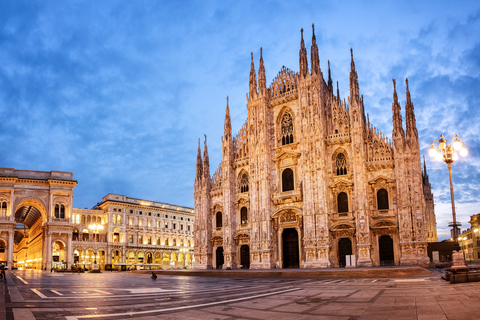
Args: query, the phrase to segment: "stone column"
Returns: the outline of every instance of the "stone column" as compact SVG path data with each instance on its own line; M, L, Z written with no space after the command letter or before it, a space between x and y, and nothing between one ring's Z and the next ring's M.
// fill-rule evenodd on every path
M45 260L46 258L46 264L47 270L51 268L52 260L52 251L51 253L52 246L51 239L51 235L47 230L46 241L46 246L45 250L46 254Z
M8 231L8 248L7 261L7 265L10 271L11 269L12 271L13 263L13 253L14 235L14 231Z
M68 235L67 234L68 239L67 240L66 261L68 265L68 268L70 268L73 266L74 256L74 252L72 246L72 237Z

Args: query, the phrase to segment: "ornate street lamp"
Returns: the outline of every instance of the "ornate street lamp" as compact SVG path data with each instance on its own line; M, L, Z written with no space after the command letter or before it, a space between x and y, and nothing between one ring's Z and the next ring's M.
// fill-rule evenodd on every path
M89 226L89 229L92 229L95 238L95 242L97 242L97 236L96 238L95 234L96 232L98 236L99 235L99 231L104 229L103 225L99 224L96 224L94 223ZM94 253L95 258L94 265L94 269L98 268L97 267L96 253ZM97 250L97 254L98 252L98 248L96 248Z
M449 226L453 226L453 232L454 250L459 251L460 249L458 242L458 232L457 227L462 225L461 223L456 221L456 217L454 201L454 195L451 169L451 165L454 161L458 160L458 156L457 151L464 157L468 155L468 151L464 144L464 142L460 140L456 134L452 136L450 144L448 140L445 140L443 135L440 136L440 140L434 140L431 144L429 151L430 156L434 157L438 161L444 161L448 166L450 182L450 187L452 210L453 222L449 223ZM434 142L438 144L436 148L434 145Z

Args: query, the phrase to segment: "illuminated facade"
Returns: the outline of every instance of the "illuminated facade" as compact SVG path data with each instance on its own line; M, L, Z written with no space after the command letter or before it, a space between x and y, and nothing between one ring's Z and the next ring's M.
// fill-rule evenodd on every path
M268 88L261 49L258 79L252 56L247 101L247 120L236 136L232 135L228 98L222 142L222 162L211 177L206 139L202 158L200 143L198 149L195 185L195 268L254 268L258 269L299 267L303 268L354 265L358 266L428 264L427 241L436 241L435 215L433 211L433 200L426 170L422 172L418 135L413 107L407 82L405 110L406 131L403 126L400 106L394 80L392 109L393 117L392 141L373 126L365 115L363 98L360 94L358 79L352 52L350 78L350 95L347 100L341 99L338 86L335 94L329 67L327 82L320 68L318 50L314 33L312 37L310 70L302 31L298 73L283 67Z
M472 228L469 228L459 235L458 240L460 246L463 252L466 261L470 263L474 262L476 263L480 262L480 214L476 214L471 216L469 222Z
M92 269L96 261L100 269L112 269L123 270L136 268L159 269L191 267L193 259L193 232L194 214L191 208L143 200L129 198L125 196L112 194L105 196L99 204L92 209L78 209L72 207L73 190L77 183L70 172L51 171L51 172L21 170L0 167L0 263L13 267L29 269L73 268ZM97 230L91 229L95 223L100 226Z

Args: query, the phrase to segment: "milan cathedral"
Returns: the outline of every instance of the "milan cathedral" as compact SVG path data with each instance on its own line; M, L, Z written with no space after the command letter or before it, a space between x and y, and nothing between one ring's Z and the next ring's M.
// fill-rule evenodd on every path
M414 109L406 78L405 131L395 83L393 79L393 130L391 140L374 127L365 115L363 97L360 92L352 51L351 53L350 90L348 100L342 100L338 89L334 92L329 64L327 82L323 78L313 25L310 70L302 29L299 56L299 73L283 67L268 88L261 49L257 79L252 53L247 101L247 120L236 136L232 135L231 121L227 102L222 143L222 162L211 177L206 138L202 157L199 141L195 180L195 255L194 268L238 269L301 268L428 264L427 242L437 240L433 198L426 170L421 164L419 142Z

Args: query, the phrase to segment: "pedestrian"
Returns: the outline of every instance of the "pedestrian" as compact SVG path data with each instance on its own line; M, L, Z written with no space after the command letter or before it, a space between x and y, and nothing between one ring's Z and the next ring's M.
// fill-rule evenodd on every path
M1 274L3 278L3 280L6 282L7 281L5 272L5 268L3 265L1 269Z
M157 279L157 275L152 271L152 274L151 279L155 281Z

